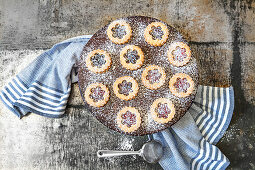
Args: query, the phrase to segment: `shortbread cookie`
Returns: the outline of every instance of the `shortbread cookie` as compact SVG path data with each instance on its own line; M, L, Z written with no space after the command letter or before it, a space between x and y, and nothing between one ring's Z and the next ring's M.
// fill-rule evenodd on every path
M170 63L174 65L175 66L182 66L186 65L189 61L191 57L191 52L189 46L182 42L175 42L170 45L167 53Z
M193 92L194 88L194 83L192 79L189 75L182 73L177 73L170 79L169 84L169 88L173 95L177 96L178 97L186 97L190 95Z
M169 99L165 98L158 98L160 99L156 99L151 106L150 113L154 121L158 122L163 124L168 122L172 120L175 114L175 109L174 105Z
M139 89L137 81L133 78L129 76L123 76L125 77L121 77L116 80L113 85L113 90L114 92L117 97L123 100L130 100L134 98L137 94Z
M92 83L94 84L90 84L86 89L85 94L85 99L89 105L96 107L101 107L105 105L108 101L110 96L109 91L107 87L101 83Z
M159 66L155 65L151 65L147 67L146 67L142 74L142 82L144 86L150 89L154 90L160 88L164 83L166 78L166 74L163 68Z
M132 31L130 25L124 20L116 20L118 21L113 21L108 27L107 32L108 38L113 42L117 44L122 44L126 43L130 39L132 35Z
M117 117L117 124L119 128L123 131L128 133L132 132L136 130L140 127L141 122L141 118L140 114L137 109L136 109L133 107L124 107L118 112Z
M120 55L120 61L123 67L130 70L135 70L141 67L144 61L144 55L140 47L133 45L127 45L121 50Z
M153 46L161 46L167 41L169 34L169 33L168 29L166 25L160 22L153 22L147 26L144 33L144 37L147 43L148 43Z
M91 51L87 56L86 61L86 65L89 70L95 73L102 73L104 72L110 67L111 63L111 58L109 54L106 51L98 49L97 50Z

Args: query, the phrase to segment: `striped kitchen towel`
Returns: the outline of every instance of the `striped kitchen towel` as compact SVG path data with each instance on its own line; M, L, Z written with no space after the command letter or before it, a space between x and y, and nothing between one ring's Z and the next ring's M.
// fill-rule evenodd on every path
M159 163L165 169L178 169L182 170L189 169L223 169L227 167L229 163L228 159L224 155L215 145L225 132L230 122L233 112L234 101L233 100L233 87L221 88L205 86L199 86L195 100L189 110L182 119L170 128L161 132L152 135L154 139L161 141L165 148L163 157ZM83 48L91 36L87 35L73 38L57 44L36 58L28 67L23 70L8 83L2 90L0 94L0 98L7 107L20 118L30 112L49 117L60 117L64 114L68 98L70 93L71 83L75 78L71 73L74 65L78 61Z
M155 140L160 140L164 147L164 156L159 162L163 169L180 170L192 169L207 170L226 169L230 162L226 157L215 145L218 142L225 132L229 124L232 117L234 106L234 92L232 87L224 88L205 86L199 86L195 99L191 107L185 115L174 125L166 130L152 135Z
M53 46L51 49L45 52L39 56L30 64L10 81L2 90L0 94L0 98L7 107L20 118L30 112L49 117L60 117L64 114L68 98L70 93L71 87L71 75L72 69L75 63L79 60L82 50L84 46L91 37L91 35L85 35L66 40Z

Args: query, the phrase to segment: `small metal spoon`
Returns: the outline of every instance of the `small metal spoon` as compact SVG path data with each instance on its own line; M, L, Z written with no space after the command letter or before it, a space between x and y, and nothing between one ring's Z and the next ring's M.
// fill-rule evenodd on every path
M158 162L163 155L163 149L162 145L159 141L153 140L151 140L144 144L140 150L138 151L123 151L105 150L98 150L97 155L99 157L111 157L116 156L133 155L139 155L139 156L143 157L143 159L149 163L154 163Z

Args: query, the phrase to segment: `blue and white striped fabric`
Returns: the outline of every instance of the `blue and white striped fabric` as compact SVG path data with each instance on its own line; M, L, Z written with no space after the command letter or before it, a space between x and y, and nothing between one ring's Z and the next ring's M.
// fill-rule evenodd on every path
M8 83L2 90L0 94L0 98L7 107L20 118L30 112L49 117L60 117L64 114L71 88L71 72L74 65L79 59L81 53L84 46L91 37L90 35L83 36L72 38L55 45L49 50L45 52L39 56L27 67L23 70Z
M165 148L163 157L160 161L160 165L165 169L178 169L182 170L189 169L224 169L229 165L229 161L215 145L223 135L229 125L233 112L234 100L232 87L228 88L223 88L204 86L199 86L197 94L194 102L189 110L182 119L170 128L159 133L153 134L153 138L162 142ZM0 94L0 98L8 108L20 118L30 112L49 117L60 117L64 114L71 87L71 74L73 66L78 60L84 46L90 38L90 34L70 39L55 45L55 46L38 57L26 68L11 80L2 90Z
M161 141L165 148L163 157L159 163L165 169L179 170L192 169L207 170L226 169L230 162L226 157L215 145L223 135L228 127L233 114L234 104L234 92L232 87L224 88L205 86L199 86L196 97L191 107L184 117L171 127L164 131L152 135L154 139Z

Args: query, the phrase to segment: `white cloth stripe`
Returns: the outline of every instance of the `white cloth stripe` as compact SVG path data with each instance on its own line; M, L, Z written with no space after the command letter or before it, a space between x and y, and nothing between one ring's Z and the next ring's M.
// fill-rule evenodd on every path
M10 90L10 92L14 95L16 99L15 100L19 99L20 96L14 91L12 87L8 84L8 86L7 84L5 88L9 90ZM6 91L7 91L7 90L6 89Z
M215 151L216 147L214 146L212 146L212 153L211 160L215 160L216 152ZM204 169L206 169L207 170L208 168L209 163L211 163L210 159L208 162L204 164Z
M204 115L205 113L206 115L205 108L207 102L206 97L207 86L205 86L203 90L203 113L197 118L196 123L196 124L200 124L199 123L203 117Z
M65 109L66 106L65 105L61 106L58 105L65 104L66 104L68 100L69 94L70 93L68 93L60 98L61 99L62 101L59 103L54 103L48 100L42 98L36 95L31 92L27 92L26 95L30 95L44 102L54 106L60 106L58 107L51 107L41 103L39 103L28 97L24 96L22 98L27 100L41 107L54 110L63 109ZM5 89L8 88L14 96L18 99L20 98L18 94L13 90L9 84L5 87L7 88L3 88L3 90L2 90L5 94L11 101L11 102L15 103L17 100L13 98L11 94ZM8 101L5 98L5 97L1 95L2 97L8 105L12 108L13 108L12 104ZM53 96L49 96L48 94L43 93L39 91L36 91L43 96L47 96L51 98L53 98ZM62 100L62 99L66 98L65 100ZM57 97L56 99L60 101ZM34 89L36 90L35 87Z
M199 144L199 148L200 148L199 154L193 161L191 167L191 169L201 169L201 167L202 163L209 159L208 162L205 163L203 167L203 169L210 169L208 170L215 169L220 169L227 161L226 157L220 152L219 151L216 146L212 145L212 148L211 150L210 147L211 144L206 141L206 140L202 138ZM218 167L213 167L219 162L221 163L216 166ZM217 158L216 156L216 151L218 154ZM205 152L205 156L204 154ZM211 153L213 154L210 154Z
M28 96L34 97L41 101L54 106L57 106L63 103L68 100L68 97L70 96L66 95L65 94L66 98L62 98L62 100L59 100L59 103L53 102L51 101L36 95L37 94L35 94L31 92L27 92L24 97L30 97Z
M203 129L202 133L206 140L208 140L209 136L209 134L213 132L214 129L210 128L213 126L211 126L215 120L215 118L219 118L221 116L215 111L217 111L218 101L218 91L217 87L215 87L214 96L214 100L215 102L213 107L209 107L212 108L213 108L212 113L213 114L212 118L205 126L204 131Z
M43 96L50 98L54 100L61 100L66 97L69 96L69 93L68 93L60 98L50 95L46 93L40 91L34 87L31 87L28 89L34 91ZM26 92L29 93L31 92Z
M204 111L203 115L205 115L202 117L206 117L205 118L198 128L201 129L204 127L208 119L209 120L211 118L210 111L212 104L212 87L209 87L209 96L208 101L209 101L207 109L207 111ZM204 135L203 132L202 134Z
M223 165L227 162L226 158L223 154L222 157L223 155L223 161L218 165L219 166L214 169L217 170L221 169Z
M206 160L209 156L210 150L209 145L210 144L206 142L206 144L205 142L206 146L205 153L206 151L204 158L200 161L198 162L197 169L200 169L202 163L206 161Z
M220 92L221 100L220 98L221 103L218 115L222 116L220 117L224 116L223 109L225 104L224 97L224 93L222 88L221 87ZM218 131L219 131L218 126L219 123L220 125L220 118L214 123L213 127L214 127L213 129L215 130L213 130L208 134L208 138L209 138ZM213 142L212 137L211 140L208 142Z
M218 160L223 160L222 157L223 159L223 155L221 154L218 155ZM220 164L219 162L218 166L216 163L216 167L213 167L213 169L216 169Z
M66 106L65 105L61 106L56 105L59 107L51 107L41 103L39 103L36 101L28 97L23 96L22 99L25 99L31 102L32 103L33 103L39 106L40 107L42 107L48 109L57 110L61 109L65 109ZM67 102L67 100L63 101L63 104L66 104Z
M24 92L20 90L20 89L16 84L14 81L10 81L10 82L15 89L22 95L24 94Z
M12 102L14 103L16 100L7 92L5 88L2 89L2 90L5 94L11 101Z
M46 87L41 85L36 82L35 81L32 85L36 86L41 89L54 94L62 96L62 95L66 93L61 93ZM66 91L69 92L70 88Z
M204 151L203 148L203 140L205 139L202 139L199 144L200 150L199 151L199 155L193 160L192 165L192 169L195 169L195 165L198 160L202 157Z
M30 104L23 101L17 101L17 103L24 105L33 109L39 112L53 115L59 115L64 114L64 110L63 112L57 112L56 110L56 112L44 110L38 108L33 106L33 105Z
M222 133L222 129L225 124L225 123L227 119L228 114L230 106L230 101L229 90L231 89L227 88L226 91L226 100L227 104L226 108L225 113L222 113L222 111L220 115L224 116L223 120L222 122L217 122L219 123L214 124L215 130L217 129L216 133L214 134L210 141L213 142L217 136L218 136L221 131ZM220 127L218 129L218 124L220 123ZM221 119L217 120L220 121L220 120ZM222 90L223 92L223 89Z
M220 160L221 155L222 154L218 152L218 151L217 149L218 155L218 157L216 154L215 159L215 161L209 166L209 170L212 170L213 168L218 162L217 160ZM217 156L217 157L216 158L216 156Z
M218 115L221 117L225 115L223 112L224 104L225 104L224 97L224 93L222 88L221 87L220 92L221 100L220 98L221 103ZM216 119L218 120L213 124L213 131L212 129L208 135L208 139L219 130L217 127L219 123L220 123L220 118ZM211 140L208 141L212 143L213 142L212 138ZM217 126L215 126L216 124Z
M3 94L4 93L0 93L1 97L4 101L9 107L13 108L13 105L7 100Z
M28 89L22 84L24 83L20 82L20 80L16 77L14 77L15 80L20 87L25 91Z
M214 120L213 118L213 122L211 122L211 124L212 128L213 127L206 136L207 141L211 136L212 135L217 131L218 131L217 127L214 125L217 124L220 120L221 116L225 115L223 114L224 98L223 90L221 87L220 92L220 97L221 95L220 104L220 108L218 113L216 113L215 118L217 115L217 121L213 124L212 124L214 121ZM209 140L210 143L214 142L212 141L214 140Z

